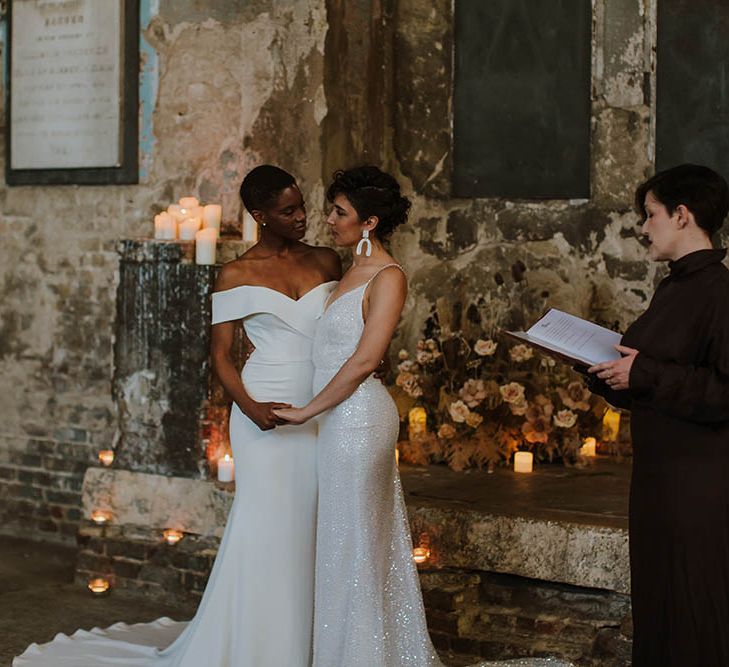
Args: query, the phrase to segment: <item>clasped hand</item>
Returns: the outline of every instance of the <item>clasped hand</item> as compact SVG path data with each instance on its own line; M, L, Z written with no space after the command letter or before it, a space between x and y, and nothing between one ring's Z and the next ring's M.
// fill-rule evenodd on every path
M638 350L620 345L616 345L615 349L623 355L622 359L596 364L588 369L588 373L596 374L598 378L603 379L611 389L618 391L628 389L630 373L635 358L639 352Z

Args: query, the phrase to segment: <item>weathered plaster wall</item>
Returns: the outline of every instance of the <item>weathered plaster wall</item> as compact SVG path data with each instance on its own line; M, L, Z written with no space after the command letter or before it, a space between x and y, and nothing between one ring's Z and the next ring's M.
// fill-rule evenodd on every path
M142 0L142 106L140 110L141 178L140 185L99 187L9 187L0 184L0 394L4 397L0 408L0 533L36 533L47 539L73 540L80 515L80 488L85 469L112 440L116 421L111 394L113 329L118 272L117 239L150 234L152 215L187 193L198 194L205 201L222 201L225 225L231 230L239 224L238 186L244 173L261 160L273 161L296 172L312 201L321 190L320 126L326 111L322 82L327 24L324 0L253 0L249 2Z
M523 324L547 304L566 308L611 324L626 325L645 305L662 270L647 264L636 236L638 218L630 209L632 189L653 169L655 0L594 0L591 198L574 201L457 200L448 195L451 169L452 0L247 0L142 0L142 67L140 123L140 185L104 187L0 187L0 532L40 532L47 538L72 539L80 513L80 484L85 467L112 440L116 419L111 398L112 342L118 260L114 249L117 239L149 234L153 214L186 193L223 203L225 228L233 232L239 223L238 185L243 174L260 161L275 162L297 174L309 203L312 241L330 242L321 222L324 188L333 169L367 160L383 164L400 177L415 201L410 223L395 234L391 247L409 271L412 290L398 342L413 342L435 300L442 299L448 310L467 312L467 303L479 298L494 311L493 324Z

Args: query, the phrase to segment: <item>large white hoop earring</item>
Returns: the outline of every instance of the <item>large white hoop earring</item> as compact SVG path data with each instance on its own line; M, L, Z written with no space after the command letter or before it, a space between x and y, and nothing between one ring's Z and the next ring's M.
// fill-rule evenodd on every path
M365 255L366 257L370 257L372 252L372 244L369 238L369 229L364 229L362 234L362 238L359 242L356 248L356 255L362 255L363 247L366 246Z

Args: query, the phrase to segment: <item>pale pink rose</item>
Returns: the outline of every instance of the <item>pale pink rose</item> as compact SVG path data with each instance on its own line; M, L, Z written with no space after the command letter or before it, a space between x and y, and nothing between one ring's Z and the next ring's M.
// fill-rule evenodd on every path
M588 411L590 408L589 402L590 396L590 392L581 381L577 380L569 383L566 389L559 387L557 391L565 406L573 410Z
M421 350L416 353L416 359L418 363L422 366L426 365L433 361L433 354L430 352L425 350Z
M470 412L466 419L466 424L470 427L474 429L481 425L483 421L483 417L478 413L474 412Z
M525 398L524 394L525 390L524 386L516 382L512 382L501 386L499 389L503 400L507 403L513 404L522 402Z
M572 427L576 424L577 416L574 412L568 409L558 410L553 419L555 426L567 429Z
M469 408L473 408L479 405L486 397L486 390L484 382L480 379L470 379L465 382L463 386L459 391L459 395Z
M521 416L525 415L528 409L529 405L525 398L520 401L515 403L511 403L509 407L512 414L517 416Z
M402 361L407 360L410 356L408 351L404 349L401 349L398 354L398 358Z
M408 373L413 371L415 367L415 362L411 360L407 359L398 364L397 368L401 372L406 372Z
M478 339L474 346L474 351L480 356L492 356L495 352L497 348L498 343L490 339L486 340Z
M467 418L470 413L469 409L463 401L459 400L450 404L449 409L450 415L454 422L461 423L465 422Z
M437 436L442 439L452 439L456 434L456 430L451 424L445 423L438 428Z
M425 340L425 345L427 349L431 352L434 352L438 350L438 346L436 341L433 339L429 339Z
M528 360L532 358L533 354L532 348L526 345L522 344L518 344L511 348L510 352L509 350L510 358L515 362L523 362Z

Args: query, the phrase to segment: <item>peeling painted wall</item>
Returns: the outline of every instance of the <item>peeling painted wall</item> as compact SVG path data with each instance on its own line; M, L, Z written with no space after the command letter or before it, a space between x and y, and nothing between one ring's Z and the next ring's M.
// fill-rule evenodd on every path
M450 198L453 36L451 0L248 0L141 0L140 185L132 186L0 187L0 515L6 531L37 529L63 540L74 535L80 504L80 477L97 450L110 444L116 419L111 398L113 326L118 272L116 240L150 234L152 215L187 193L223 203L224 230L237 234L241 214L237 191L242 175L261 161L275 162L297 174L310 206L310 241L330 242L321 221L326 183L334 168L370 161L385 165L401 179L414 202L410 223L396 232L391 247L410 274L411 293L397 342L413 342L437 297L464 302L481 298L492 304L499 324L523 324L548 305L566 308L610 324L626 325L644 308L662 269L647 264L636 236L637 217L630 209L633 187L653 170L655 0L594 0L590 199L570 201L467 200ZM511 272L518 261L527 271Z

